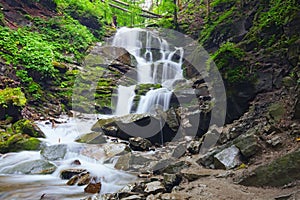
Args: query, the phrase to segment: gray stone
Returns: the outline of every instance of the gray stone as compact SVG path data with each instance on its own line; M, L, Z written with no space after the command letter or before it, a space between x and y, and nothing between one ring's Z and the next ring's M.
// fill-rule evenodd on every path
M231 169L241 164L242 163L239 158L240 156L240 151L236 146L232 145L232 146L223 150L214 156L215 160L215 164L214 164L216 168L229 169Z
M221 151L221 150L225 148L224 146L219 146L221 147L216 147L211 149L207 152L205 154L201 154L197 160L196 159L196 163L203 166L207 168L214 168L214 155L215 155Z
M149 150L149 149L152 145L150 141L144 138L138 137L134 137L129 139L130 146L132 150L141 151L145 151Z
M43 148L40 153L41 153L42 158L53 161L54 160L59 160L63 159L67 151L67 145L63 144L58 144L56 145L48 146Z
M75 141L77 142L91 144L101 144L106 143L106 139L104 135L102 134L104 133L98 132L92 132L90 133L89 133L82 135L77 138L76 139Z
M145 192L148 194L156 194L162 192L166 191L165 190L164 186L163 185L160 181L156 181L148 183L144 186L146 186L145 188Z
M128 153L129 152L131 152L131 150L128 146L128 145L121 143L108 143L103 146L103 148L105 153L107 157L112 157L120 155L124 155Z
M247 158L249 158L257 153L261 148L257 141L258 139L254 134L254 133L249 132L251 133L244 134L246 135L241 135L233 141L233 143L241 152L241 154Z
M56 169L56 166L53 164L47 161L43 160L32 160L34 161L29 161L18 164L11 168L7 168L1 171L1 173L12 174L49 174L53 173Z

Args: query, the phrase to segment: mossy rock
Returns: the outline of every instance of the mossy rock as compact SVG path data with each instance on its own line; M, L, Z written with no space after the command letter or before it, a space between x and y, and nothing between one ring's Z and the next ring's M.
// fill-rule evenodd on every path
M279 122L282 118L283 119L285 112L286 114L286 109L284 107L282 103L278 102L279 103L274 103L269 106L268 111L269 117L275 121L275 123Z
M250 186L270 186L274 187L283 186L289 183L300 179L300 175L299 171L300 165L300 149L293 152L279 158L266 165L259 166L247 175L240 178L239 184Z
M27 135L23 135L19 133L15 134L12 134L6 133L6 135L3 133L1 133L1 135L4 139L1 141L0 142L0 153L16 152L26 150L39 150L41 145L41 141L36 138L30 137Z
M42 132L38 126L29 120L25 119L21 119L23 120L20 120L15 123L14 123L12 127L15 132L18 133L26 134L32 137L40 137L45 138L45 134Z
M80 143L95 144L101 144L106 143L106 141L105 137L102 133L98 132L92 132L90 133L89 133L82 135L75 140L75 141Z

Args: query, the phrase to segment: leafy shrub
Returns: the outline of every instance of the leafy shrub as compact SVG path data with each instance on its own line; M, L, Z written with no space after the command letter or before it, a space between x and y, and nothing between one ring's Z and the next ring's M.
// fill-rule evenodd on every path
M22 89L18 87L16 88L7 88L3 90L0 90L0 106L5 107L6 107L11 104L15 106L16 106L20 107L25 105L26 103L26 99L24 93L20 90Z

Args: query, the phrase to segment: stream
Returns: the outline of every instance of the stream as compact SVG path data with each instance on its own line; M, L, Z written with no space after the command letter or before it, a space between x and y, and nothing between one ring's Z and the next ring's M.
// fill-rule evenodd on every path
M70 164L76 159L80 160L81 164L78 168L84 168L92 174L98 177L102 177L101 183L102 183L101 193L108 193L115 192L123 187L127 184L135 180L135 176L121 171L115 170L111 164L103 164L103 160L98 160L82 155L79 150L82 148L83 144L74 142L75 138L82 134L90 132L90 128L96 121L98 116L90 116L85 119L63 117L61 120L67 121L65 123L59 124L53 129L51 124L46 124L45 121L37 122L37 124L45 134L46 138L42 139L46 145L63 144L68 144L68 151L64 159L57 161L52 161L58 166L54 173L49 175L2 174L2 171L13 167L17 164L28 161L41 159L40 152L38 151L24 151L16 153L9 153L0 158L0 199L15 200L27 200L39 199L44 194L66 200L85 198L89 195L83 191L85 186L70 186L66 185L67 180L62 180L60 177L60 171L64 169L77 168Z

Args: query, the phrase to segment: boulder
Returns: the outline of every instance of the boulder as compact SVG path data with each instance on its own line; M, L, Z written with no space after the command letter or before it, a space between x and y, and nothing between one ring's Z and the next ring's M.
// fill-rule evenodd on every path
M215 155L214 158L215 159L214 164L216 168L227 169L231 169L241 164L242 163L240 160L240 152L238 148L235 146L233 145L223 150Z
M91 181L84 189L85 192L88 193L100 193L101 187L102 186L101 182L93 181Z
M250 131L249 132L243 135L241 135L234 140L233 143L239 149L241 153L244 157L249 158L257 153L261 148L258 142L258 138L255 136L254 132Z
M177 161L173 158L171 159L164 159L157 162L156 163L152 168L154 174L168 173L169 174L175 174L181 171L182 169L187 168L192 164L186 161Z
M82 135L77 138L76 139L75 141L80 143L95 144L101 144L106 143L106 139L104 135L102 134L104 133L98 132L92 132L90 133L89 133Z
M41 146L41 142L39 139L32 137L27 136L29 135L24 135L20 133L14 134L9 133L5 132L0 132L1 136L2 134L3 140L2 142L0 138L0 153L16 152L24 150L39 150ZM6 139L3 138L8 138Z
M134 138L129 138L129 141L131 149L137 151L145 151L149 150L149 149L152 145L150 141L146 139L139 137L132 137Z
M101 119L92 127L92 131L103 131L106 135L119 138L124 140L128 140L132 137L139 137L147 139L153 144L161 144L165 142L171 141L175 135L175 134L164 119L163 117L147 114L131 114L119 117L115 117L107 119Z
M164 192L165 190L164 186L163 185L160 181L156 181L148 183L145 186L145 190L144 190L148 195L151 194L158 194L156 193Z
M84 173L88 172L84 169L80 169L76 168L74 169L65 169L60 172L60 178L63 179L69 179L76 175L78 175L82 173Z
M131 153L129 153L119 157L115 165L115 168L118 169L122 170L139 169L143 169L153 160L152 158L148 158L144 156L140 155L135 155Z
M260 166L253 170L246 173L240 177L237 177L238 183L247 186L271 186L276 187L283 186L289 183L300 179L300 175L299 171L300 167L300 148L275 160L268 164Z
M43 148L40 153L41 153L42 158L53 161L56 160L60 160L64 158L67 151L67 145L63 144L58 144L56 145L48 146Z
M49 174L53 173L56 169L56 166L53 164L47 161L43 160L34 160L32 161L27 161L16 165L11 168L7 168L1 171L1 173L12 174Z
M15 132L17 133L26 134L32 137L38 137L45 138L45 135L38 126L31 121L26 119L22 119L14 123L12 127Z
M122 155L128 154L126 153L131 152L131 150L128 146L128 145L121 143L108 143L103 146L103 147L105 154L108 157L112 157Z

